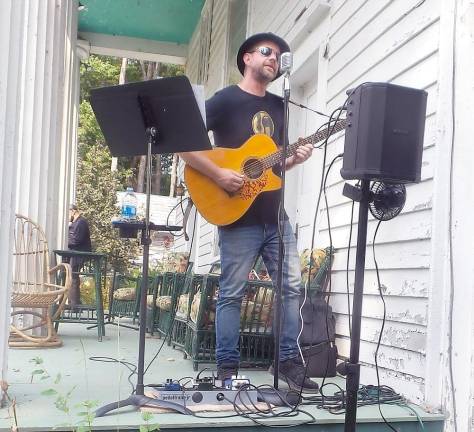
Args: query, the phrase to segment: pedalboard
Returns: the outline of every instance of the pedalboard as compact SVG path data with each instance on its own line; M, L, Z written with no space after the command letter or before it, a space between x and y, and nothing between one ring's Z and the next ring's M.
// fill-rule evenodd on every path
M171 379L167 379L163 385L158 385L150 386L149 395L155 399L171 402L185 406L195 406L212 405L232 408L234 404L251 406L259 402L258 398L259 394L258 390L250 387L250 380L243 376L233 376L232 378L223 382L212 377L206 377L194 380L191 388L186 388L182 386L177 382Z
M268 403L276 406L289 405L296 405L299 401L299 396L290 392L281 391L269 389L258 389L250 384L250 380L243 376L233 376L232 378L223 382L212 377L207 377L194 380L192 387L185 387L171 379L167 379L164 384L148 386L148 396L157 401L163 401L184 409L191 407L217 406L231 410L238 406L245 409L253 409L257 403L262 402Z
M200 390L196 389L184 389L180 391L173 391L158 387L153 387L149 392L150 397L189 407L194 406L200 406L209 405L227 407L231 410L234 405L246 405L250 408L254 404L259 402L257 390L246 390L238 391L227 389Z

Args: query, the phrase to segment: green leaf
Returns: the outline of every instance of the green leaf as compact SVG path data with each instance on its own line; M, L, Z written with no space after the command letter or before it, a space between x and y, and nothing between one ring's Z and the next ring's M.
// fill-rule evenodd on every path
M76 430L76 432L91 432L91 429L89 425L79 425Z
M149 412L142 412L141 417L142 415L142 419L146 422L150 421L153 417L153 415Z
M68 401L64 396L59 394L55 402L55 405L57 409L66 413L69 413L70 409L69 411Z
M32 371L31 375L39 375L44 373L46 372L42 369L35 369L37 370Z
M67 405L59 403L56 403L55 405L58 410L67 414L69 413L69 407Z
M52 389L48 389L41 392L41 395L48 396L50 396L58 394L58 392L54 389L50 388Z
M148 427L145 425L140 425L139 430L139 432L148 432Z
M55 384L59 384L59 381L60 383L62 377L60 373L58 373L54 381Z
M88 416L89 414L88 412L82 411L84 412L79 412L75 415L80 416Z
M73 386L66 394L66 397L69 398L77 386Z
M92 409L98 406L99 405L99 401L97 400L84 400L74 406L77 408L81 408Z
M83 402L84 406L88 408L92 408L96 407L99 403L99 401L97 400L87 400Z

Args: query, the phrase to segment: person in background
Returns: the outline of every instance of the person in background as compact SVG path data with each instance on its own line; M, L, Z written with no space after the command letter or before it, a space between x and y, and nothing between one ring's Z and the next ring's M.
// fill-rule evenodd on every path
M225 382L238 372L240 357L238 347L241 304L248 275L257 256L261 254L272 279L277 280L279 242L278 211L280 203L280 190L265 192L259 195L246 213L237 221L229 225L219 227L219 239L221 266L220 286L216 314L216 359L219 379ZM222 89L206 102L207 129L213 131L216 147L238 148L254 134L267 134L281 147L284 139L283 125L284 117L283 101L280 97L267 91L268 85L280 75L279 66L281 53L290 51L288 44L280 37L272 33L259 33L250 37L241 45L237 57L238 68L243 77L239 83ZM287 382L291 389L318 392L318 384L308 378L298 350L297 339L300 327L299 306L301 275L295 237L287 217L285 217L283 239L285 251L283 270L282 297L283 318L281 335L279 379ZM199 151L179 154L187 164L209 177L224 190L230 194L236 193L244 184L244 176L238 172L218 166ZM287 169L306 161L312 153L312 145L302 145L286 162ZM281 168L274 168L274 173L281 176Z
M91 246L90 231L88 222L81 214L78 208L75 204L71 204L69 210L69 216L68 249L78 251L89 252L92 250ZM70 262L72 273L72 283L69 295L69 305L73 308L81 304L80 297L80 280L78 272L80 271L84 261L82 257L76 256L72 256Z

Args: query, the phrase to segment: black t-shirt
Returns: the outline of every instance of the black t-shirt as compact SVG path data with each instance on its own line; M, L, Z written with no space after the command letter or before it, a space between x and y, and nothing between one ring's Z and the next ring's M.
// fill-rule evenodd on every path
M233 85L220 90L206 102L206 113L207 129L213 131L215 145L219 147L234 148L241 147L253 134L264 133L270 136L278 147L283 144L283 103L280 97L268 92L262 97L245 92L238 85ZM276 223L278 219L278 210L280 199L280 190L260 193L246 213L230 226L251 225L265 223ZM274 166L273 171L279 176L278 167Z

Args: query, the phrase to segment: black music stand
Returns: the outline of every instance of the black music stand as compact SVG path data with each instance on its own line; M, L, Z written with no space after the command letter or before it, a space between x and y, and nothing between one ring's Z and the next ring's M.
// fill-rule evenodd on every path
M141 242L143 246L143 276L140 296L139 337L139 351L136 392L126 399L103 406L96 411L96 416L100 417L112 410L130 405L140 407L146 404L174 409L184 413L188 412L187 408L175 403L144 397L144 364L146 313L146 300L148 277L150 230L155 228L149 221L151 182L151 155L157 153L170 153L194 151L211 149L209 138L191 86L186 76L178 76L91 90L91 104L112 156L127 156L146 155L146 214L145 221L115 225L119 228L135 232L142 231ZM167 230L175 230L182 227L166 227Z

